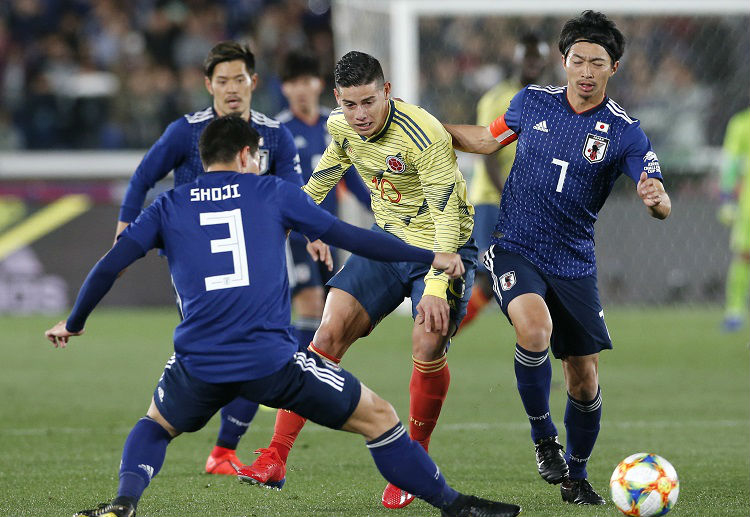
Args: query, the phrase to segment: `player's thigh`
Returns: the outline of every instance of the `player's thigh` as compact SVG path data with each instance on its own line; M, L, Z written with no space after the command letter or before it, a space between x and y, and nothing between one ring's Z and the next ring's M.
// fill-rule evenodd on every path
M238 383L217 384L207 383L191 375L180 361L173 355L168 362L153 394L153 402L158 412L173 429L179 432L193 432L202 428L218 410L235 398L238 392Z
M333 357L340 358L345 354L351 344L359 338L368 334L372 327L370 317L359 301L347 292L336 288L331 288L327 296L320 325L315 334L313 342L318 349Z
M595 275L578 279L568 280L547 277L550 286L546 298L553 324L551 340L551 348L555 357L562 359L569 356L586 356L598 353L603 350L612 348L612 342L604 318L604 311L601 305Z
M520 345L530 350L542 350L548 346L552 327L552 321L546 305L545 298L548 287L544 277L529 261L519 254L502 250L493 244L485 254L483 258L484 265L491 275L494 296L504 314L514 327Z
M388 263L371 260L352 254L341 269L326 285L331 288L327 297L324 312L324 321L330 311L328 307L331 296L335 288L348 294L364 309L369 318L370 326L374 327L384 317L395 309L407 295L406 285L409 278L404 276L398 267L398 263ZM347 299L343 296L342 301Z
M320 318L323 312L325 296L324 290L322 286L309 286L296 291L292 299L292 304L294 311L298 317L309 317Z
M461 277L449 280L446 295L450 311L449 317L451 326L448 337L454 334L465 316L474 283L477 266L477 246L471 237L457 252L461 257L465 269L465 273ZM425 277L431 267L427 265L413 262L398 263L398 267L402 268L402 275L406 275L410 279L409 294L412 304L412 317L416 318L417 308L425 288Z
M327 362L310 350L299 350L281 369L266 377L242 383L240 390L240 396L267 406L290 410L321 425L336 429L341 428L355 410L360 400L361 388L360 381L349 372Z

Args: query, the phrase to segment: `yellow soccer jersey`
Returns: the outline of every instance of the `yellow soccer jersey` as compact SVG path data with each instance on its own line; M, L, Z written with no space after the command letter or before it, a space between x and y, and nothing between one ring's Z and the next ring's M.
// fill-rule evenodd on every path
M372 208L376 222L380 227L411 245L442 252L455 252L471 237L474 210L467 200L465 181L458 167L450 136L438 120L420 107L391 99L389 113L383 128L376 134L366 139L360 136L348 125L340 107L330 114L327 124L332 139L304 189L317 203L321 202L352 163L370 190ZM446 298L447 275L431 269L425 278L425 293Z
M477 105L477 125L487 126L497 118L505 113L513 96L521 90L522 86L518 81L503 81L485 93L480 99ZM500 195L489 177L482 157L477 157L469 191L470 200L473 205L485 204L498 205L500 200ZM509 174L515 155L516 141L502 149L492 158L499 161L503 179L504 181Z

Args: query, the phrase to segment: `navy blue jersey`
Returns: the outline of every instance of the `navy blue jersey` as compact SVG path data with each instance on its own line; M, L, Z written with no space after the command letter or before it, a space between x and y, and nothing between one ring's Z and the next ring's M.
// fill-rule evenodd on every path
M594 223L618 176L623 172L637 182L642 172L647 172L649 178L662 178L658 159L637 120L630 118L620 106L606 96L600 105L581 113L576 113L567 101L565 87L542 87L530 85L516 94L504 116L505 123L496 139L506 142L518 138L515 160L504 187L498 220L492 242L503 249L521 254L546 273L564 278L579 278L597 273L594 246Z
M317 122L313 125L309 125L297 117L289 110L284 110L275 117L286 126L294 137L294 141L299 153L302 173L304 182L308 181L331 139L327 130L328 110L321 109ZM343 177L348 189L355 195L360 202L369 208L370 200L370 192L365 185L354 167L350 167ZM334 215L338 215L338 203L335 189L332 189L320 205Z
M174 169L174 187L194 181L204 170L200 159L198 145L200 136L204 128L217 116L212 106L203 110L183 116L170 124L159 139L149 150L142 160L131 179L121 206L119 221L132 222L141 211L147 192L160 180ZM275 175L290 182L299 187L303 186L299 160L292 135L288 130L276 120L256 111L251 111L250 123L259 133L261 137L259 148L261 173Z
M184 318L174 332L175 355L192 374L206 382L231 382L256 379L273 373L290 360L297 347L290 323L290 300L285 251L286 229L292 228L315 240L337 221L332 215L321 209L297 186L274 177L230 172L213 172L199 175L196 181L162 193L122 234L136 242L146 251L157 246L165 250Z

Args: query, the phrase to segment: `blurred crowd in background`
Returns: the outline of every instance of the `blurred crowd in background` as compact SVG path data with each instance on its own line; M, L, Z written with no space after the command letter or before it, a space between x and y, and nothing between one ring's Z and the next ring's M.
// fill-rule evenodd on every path
M236 39L248 42L255 53L260 85L253 98L253 108L273 115L284 107L275 67L290 49L304 48L318 55L328 76L332 76L334 61L329 2L325 0L128 0L3 0L0 4L0 149L36 149L147 148L156 140L168 123L185 113L205 108L211 102L204 86L202 63L211 46L222 39Z
M204 108L210 101L203 84L202 62L208 50L220 39L246 40L256 53L260 84L253 97L253 108L272 115L284 108L276 67L290 49L308 48L318 56L330 87L335 59L330 0L129 0L6 0L0 3L0 149L146 148L152 144L168 123L182 114ZM610 93L633 117L639 118L661 155L684 156L686 150L720 145L728 118L749 103L750 35L747 16L682 18L614 17L629 43L617 79L611 82ZM532 30L550 45L545 83L564 84L556 43L563 17L529 18L466 16L422 18L420 22L420 103L443 121L473 122L476 102L483 92L513 73L516 39L525 31ZM324 102L333 104L329 93ZM351 30L368 30L366 25Z

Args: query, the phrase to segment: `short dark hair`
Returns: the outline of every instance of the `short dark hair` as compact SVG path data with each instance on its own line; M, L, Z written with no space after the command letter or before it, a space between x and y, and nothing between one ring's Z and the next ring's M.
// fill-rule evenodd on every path
M380 83L384 83L384 76L382 68L378 60L369 54L357 51L350 51L341 58L335 65L334 74L335 83L337 87L346 87L367 85L375 81Z
M582 41L598 44L604 48L611 58L613 63L619 60L624 53L625 43L625 38L613 22L602 13L586 9L581 15L566 22L561 30L558 48L565 57L574 43Z
M199 141L199 151L201 160L205 169L216 163L231 162L244 147L249 146L251 153L255 153L258 149L260 137L259 133L247 121L237 114L232 114L217 118L208 124L201 134Z
M321 78L321 73L319 60L312 54L305 52L293 51L288 54L284 60L280 69L279 75L282 82L291 81L301 77L311 76Z
M228 40L220 42L213 47L204 61L203 67L205 76L211 78L215 68L219 63L230 61L239 60L243 60L249 73L253 73L255 66L255 60L254 55L248 46L237 42Z

